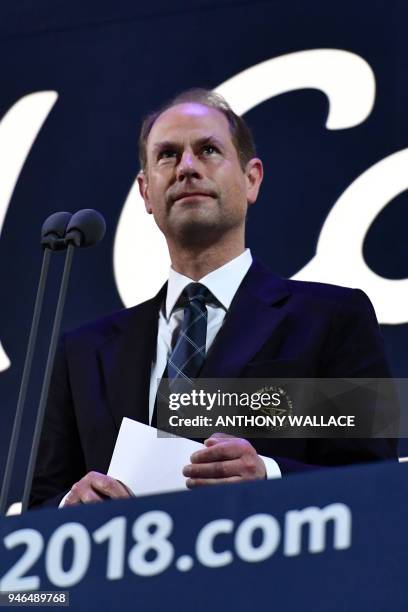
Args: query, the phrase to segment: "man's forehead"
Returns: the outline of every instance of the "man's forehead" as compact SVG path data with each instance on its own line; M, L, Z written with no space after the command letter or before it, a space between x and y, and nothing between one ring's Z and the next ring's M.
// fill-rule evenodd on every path
M148 144L153 144L159 140L164 139L168 140L181 138L188 133L198 133L202 131L215 133L221 136L231 137L230 133L228 120L222 112L214 108L209 107L202 104L190 102L176 105L163 112L156 120L152 127L148 140Z

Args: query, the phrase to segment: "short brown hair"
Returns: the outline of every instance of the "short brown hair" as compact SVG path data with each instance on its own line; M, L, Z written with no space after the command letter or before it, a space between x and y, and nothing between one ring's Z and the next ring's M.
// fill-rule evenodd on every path
M157 111L151 113L144 118L141 128L139 139L139 157L141 169L145 169L147 164L147 141L151 130L155 122L161 114L170 108L179 104L192 102L204 105L217 110L224 114L228 121L230 129L232 140L237 152L241 167L244 170L249 160L256 156L256 151L252 135L248 126L242 118L234 112L225 99L219 94L213 91L201 88L194 88L180 93Z

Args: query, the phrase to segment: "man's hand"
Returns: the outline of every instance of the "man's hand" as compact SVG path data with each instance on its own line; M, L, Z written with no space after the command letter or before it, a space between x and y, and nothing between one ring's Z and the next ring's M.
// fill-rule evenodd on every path
M246 440L215 433L204 442L206 448L195 452L190 459L192 463L183 469L184 476L188 477L186 484L189 489L202 485L230 483L251 480L266 479L266 471L264 462L257 454L255 448Z
M90 472L79 481L73 485L64 502L64 506L74 505L83 503L104 501L107 498L117 499L130 497L131 493L122 483L104 474L93 471Z

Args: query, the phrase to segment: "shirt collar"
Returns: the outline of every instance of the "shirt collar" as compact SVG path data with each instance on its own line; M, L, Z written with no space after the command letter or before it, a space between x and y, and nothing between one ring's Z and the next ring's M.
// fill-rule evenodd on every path
M206 275L198 281L209 289L220 304L227 310L231 303L238 288L252 263L251 251L247 248L243 253L222 266ZM187 285L194 281L170 268L165 306L165 314L168 320L182 292Z

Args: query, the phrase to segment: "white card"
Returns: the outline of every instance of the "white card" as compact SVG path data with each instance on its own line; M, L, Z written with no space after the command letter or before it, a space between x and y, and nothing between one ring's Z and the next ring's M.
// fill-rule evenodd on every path
M190 463L190 455L204 446L201 444L178 436L166 437L157 437L157 429L125 417L122 422L109 468L108 475L122 482L137 496L181 490L187 490L186 479L182 473L183 468Z

